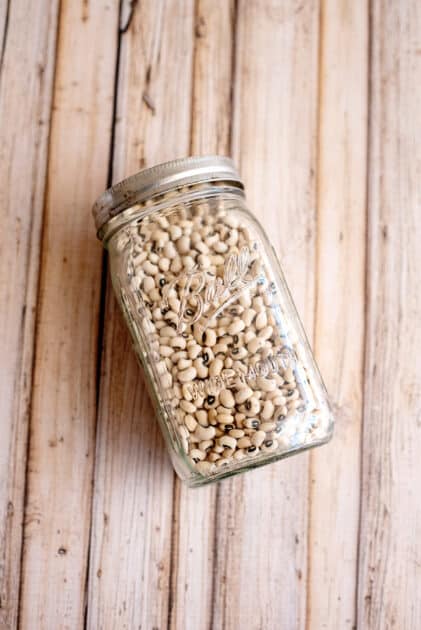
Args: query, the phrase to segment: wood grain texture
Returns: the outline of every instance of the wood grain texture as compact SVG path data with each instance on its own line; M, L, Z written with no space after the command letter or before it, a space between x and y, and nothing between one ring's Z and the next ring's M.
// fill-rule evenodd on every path
M310 335L312 331L314 298L315 190L314 176L316 144L317 58L318 40L318 4L310 1L298 9L296 2L239 2L236 39L236 59L234 97L233 153L245 181L249 205L270 233L273 245L279 253L291 288ZM308 474L308 455L303 455L225 482L220 486L216 517L217 538L212 628L246 629L305 628L306 587L305 589Z
M355 615L360 486L360 453L362 402L362 376L364 335L367 124L368 49L367 44L368 18L367 2L325 0L321 6L319 98L319 143L317 174L318 187L317 238L317 290L315 340L316 357L331 397L337 424L334 438L328 446L311 453L311 496L309 529L308 628L353 628L356 624ZM332 353L332 339L336 349Z
M192 102L191 155L219 154L231 156L232 99L235 82L234 64L235 58L235 34L237 13L235 0L197 0L196 5L194 33L195 37Z
M421 149L419 145L421 100L421 8L416 0L391 3L384 0L273 0L39 1L6 0L0 4L0 462L0 630L136 630L418 630L421 617L421 509L419 500L421 399L420 328ZM100 243L96 241L89 207L105 186L147 166L192 153L232 153L244 177L249 205L266 228L277 251L333 401L338 425L331 445L209 487L190 490L175 479L124 324L112 292Z
M369 233L367 340L366 353L363 458L362 515L360 545L359 606L358 627L376 630L394 628L418 628L421 617L421 505L419 500L421 432L421 362L419 350L421 343L421 294L419 288L420 277L421 199L420 178L421 166L420 125L421 97L421 5L408 0L393 4L375 0L372 5L370 140Z
M101 251L96 246L90 211L91 201L106 184L113 91L117 16L111 5L102 0L88 6L77 3L63 3L60 18L46 202L42 247L42 264L38 304L38 313L29 452L20 627L25 628L60 628L72 630L83 627L90 518L96 408L96 369L98 318L101 282Z
M17 623L26 461L26 454L34 340L35 307L39 264L40 239L45 183L53 74L55 60L54 53L57 25L57 2L50 2L48 7L41 2L28 7L27 3L18 0L12 3L3 3L0 9L0 164L0 210L2 220L0 234L0 356L1 366L0 389L0 628L13 629Z
M229 155L231 130L231 90L234 78L233 55L234 51L235 3L225 0L201 0L196 4L195 27L194 32L195 36L192 95L193 105L191 139L191 155L214 154ZM210 627L213 613L213 578L216 534L215 530L216 486L209 486L199 489L190 489L176 478L172 542L172 565L170 588L170 627L179 630L196 630Z
M105 347L103 356L95 478L95 493L91 563L89 586L88 628L93 630L122 628L167 628L170 593L172 515L174 476L145 387L143 375L135 360L126 328L119 313L109 283L105 316ZM135 6L129 28L121 36L120 70L118 84L118 100L113 179L117 181L145 166L188 154L190 133L193 48L194 7L191 0L160 2L142 3Z

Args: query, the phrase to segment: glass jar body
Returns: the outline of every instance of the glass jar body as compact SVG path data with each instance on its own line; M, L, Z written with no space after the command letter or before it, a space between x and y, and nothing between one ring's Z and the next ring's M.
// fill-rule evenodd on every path
M332 433L333 421L325 389L285 282L279 263L264 231L246 207L242 193L237 189L219 184L177 193L129 210L118 217L119 224L107 239L113 285L133 338L135 350L144 368L149 388L174 466L179 476L191 486L200 485L256 467L328 441Z

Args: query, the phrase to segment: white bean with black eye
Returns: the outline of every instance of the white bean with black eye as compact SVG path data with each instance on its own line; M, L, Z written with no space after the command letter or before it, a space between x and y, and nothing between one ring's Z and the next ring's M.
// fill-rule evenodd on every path
M296 430L291 424L287 435L283 424L306 409L292 366L276 370L269 364L261 366L283 348L283 331L278 327L274 309L277 292L272 293L271 273L254 248L253 230L242 226L237 216L223 209L213 214L209 204L201 202L191 214L189 208L177 205L175 211L163 216L150 215L145 223L139 226L138 243L133 258L132 284L135 290L141 290L146 306L143 329L154 349L152 335L156 335L156 351L160 359L157 371L163 385L174 392L171 406L176 412L181 444L196 470L203 475L274 451L288 449ZM238 297L214 319L209 317L237 289L224 285L227 260L230 255L237 256L243 246L249 249L249 273L259 275L260 280L238 292ZM200 273L205 273L200 291L189 279L189 274L196 274L196 283ZM317 435L319 423L316 416L312 429L305 434L305 440ZM304 356L298 341L294 336L294 350L299 357ZM202 326L200 316L205 318L206 326Z

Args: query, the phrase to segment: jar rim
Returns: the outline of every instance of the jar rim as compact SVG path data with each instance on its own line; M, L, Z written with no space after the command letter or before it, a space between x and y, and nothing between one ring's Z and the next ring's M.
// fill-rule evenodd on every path
M173 205L176 198L176 204L189 204L197 201L203 199L205 194L206 200L223 195L225 199L230 199L238 201L239 197L244 198L244 188L234 184L224 182L210 182L209 188L206 184L198 186L193 185L186 190L177 190L177 198L174 196L160 195L152 199L150 203L134 203L114 216L105 223L101 229L97 232L97 236L102 242L105 247L114 234L126 225L134 220L139 221L156 212L160 212Z
M162 195L180 187L220 181L229 182L243 189L243 183L233 161L230 158L216 155L208 156L194 156L178 159L163 163L144 169L133 175L115 184L100 195L93 205L92 211L98 236L108 221L134 204L141 203L158 195Z

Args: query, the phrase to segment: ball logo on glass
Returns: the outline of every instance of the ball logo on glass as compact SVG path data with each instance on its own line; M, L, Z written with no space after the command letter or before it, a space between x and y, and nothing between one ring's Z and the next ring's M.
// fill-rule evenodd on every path
M164 307L168 305L168 300L174 289L180 302L177 323L177 331L182 332L185 325L192 325L204 316L206 310L206 319L202 322L203 330L205 330L209 322L220 314L232 303L239 298L244 290L253 286L258 278L258 272L253 273L250 251L248 247L243 247L238 254L234 253L227 257L225 264L223 277L217 277L203 270L198 269L197 266L172 281L166 286L163 296ZM214 309L210 308L214 304Z

